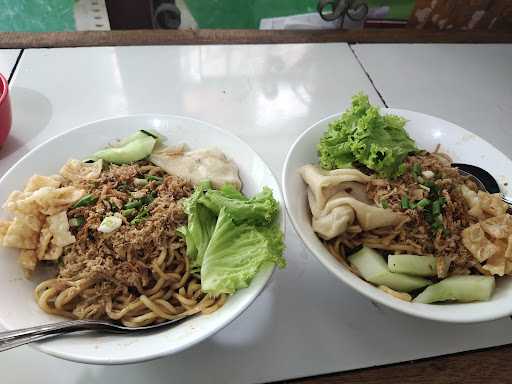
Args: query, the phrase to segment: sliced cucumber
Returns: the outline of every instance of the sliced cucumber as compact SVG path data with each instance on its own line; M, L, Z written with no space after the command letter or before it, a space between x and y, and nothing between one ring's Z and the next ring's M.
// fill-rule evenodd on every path
M418 276L436 276L436 258L433 256L426 256L403 254L397 255L388 255L388 267L391 272L408 274Z
M147 136L151 136L153 135L147 133L142 130L140 130L116 142L111 144L111 147L122 147L130 143L142 139L140 138L144 138Z
M361 250L348 257L349 263L358 270L364 279L371 283L378 285L384 285L392 289L403 292L409 292L426 286L432 283L429 280L414 276L410 276L405 274L390 272L383 256L376 251L367 247L363 247Z
M432 284L432 282L426 279L420 277L399 273L395 273L387 271L387 272L377 276L373 277L373 281L369 281L377 285L384 285L392 289L402 292L410 292L424 287L428 285Z
M428 287L413 300L414 302L427 304L440 301L455 300L460 302L483 301L488 301L493 292L495 285L495 280L493 276L455 276L449 277L435 284Z
M109 148L99 151L94 154L94 157L98 159L102 159L109 162L119 164L131 163L142 159L150 155L157 141L154 137L140 131L121 141L123 145L116 147Z

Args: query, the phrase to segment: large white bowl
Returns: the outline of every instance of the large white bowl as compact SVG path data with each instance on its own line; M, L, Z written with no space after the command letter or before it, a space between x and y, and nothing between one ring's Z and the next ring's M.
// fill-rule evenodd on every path
M245 194L250 195L257 193L265 186L272 188L275 197L283 208L279 218L281 227L284 233L284 207L278 182L262 159L241 139L221 129L200 121L184 117L161 115L134 115L91 122L53 138L34 149L13 166L0 180L0 202L5 201L12 190L21 189L32 174L50 175L57 172L69 157L84 158L116 139L126 136L140 129L154 129L167 137L169 144L187 143L190 148L217 147L236 162L239 168ZM267 267L259 272L248 288L239 291L230 297L222 308L210 315L195 317L175 327L146 334L123 335L87 334L63 337L34 344L37 349L58 357L79 362L103 364L121 364L143 361L175 353L187 348L214 334L237 317L251 304L264 288L273 271L273 267ZM35 303L33 290L37 283L25 279L17 261L17 250L0 247L0 323L9 330L63 320L64 319L44 313Z
M497 287L490 301L484 302L432 305L409 303L392 297L356 276L339 263L327 250L312 230L311 221L306 195L306 186L297 170L305 164L318 163L317 146L329 123L341 116L337 114L319 121L308 129L295 141L286 158L282 178L282 186L288 213L295 230L309 249L327 269L343 282L374 301L404 313L422 318L441 321L466 323L490 320L512 315L512 277L498 278ZM502 189L506 190L509 178L512 173L512 162L506 156L484 140L460 127L442 119L416 112L396 109L383 109L383 113L391 113L401 115L407 119L406 129L412 138L416 140L418 147L432 151L440 142L443 151L449 154L454 161L477 165L489 171L498 181Z

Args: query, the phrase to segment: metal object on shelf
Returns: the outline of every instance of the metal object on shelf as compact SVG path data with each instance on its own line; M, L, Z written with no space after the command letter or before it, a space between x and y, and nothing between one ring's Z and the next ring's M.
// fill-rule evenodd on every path
M340 25L343 26L344 19L346 15L351 21L361 21L366 18L369 9L366 1L360 0L319 0L317 6L317 10L321 18L326 21L333 21L338 19L342 19Z
M152 23L154 28L161 29L178 29L181 23L181 13L179 9L176 5L174 0L152 0Z

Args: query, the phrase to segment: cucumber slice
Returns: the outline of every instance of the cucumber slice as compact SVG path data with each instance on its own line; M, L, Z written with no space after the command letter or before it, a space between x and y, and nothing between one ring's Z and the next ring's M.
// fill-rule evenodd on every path
M399 273L395 273L387 271L387 272L380 275L375 276L369 281L377 285L383 285L395 290L402 292L410 292L424 287L428 285L432 284L432 282L426 279L420 277Z
M140 130L116 142L111 144L110 146L116 148L122 147L132 142L137 141L148 136L153 136L151 135L146 133L142 130Z
M135 134L130 136L126 139L129 142L125 142L122 146L104 149L99 151L94 154L94 157L98 159L102 159L109 162L119 164L131 163L142 159L150 155L157 141L154 137L143 133L139 131Z
M413 300L414 302L427 304L440 301L455 300L460 302L483 301L487 301L491 296L495 286L495 280L493 276L469 276L455 276L449 277L435 284L428 287Z
M388 267L391 272L395 272L408 274L418 276L436 276L436 258L433 256L425 256L404 254L388 255Z
M426 286L432 283L429 280L414 276L410 276L402 273L394 273L390 272L386 263L382 255L372 249L364 246L361 250L348 257L349 263L358 270L364 279L371 283L378 285L384 285L392 289L403 292L409 292Z

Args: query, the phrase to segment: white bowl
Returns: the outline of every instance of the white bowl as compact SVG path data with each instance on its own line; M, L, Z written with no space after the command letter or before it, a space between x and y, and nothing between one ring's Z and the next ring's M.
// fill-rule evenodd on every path
M309 249L327 269L343 282L374 301L404 313L422 318L441 321L466 323L490 320L512 315L512 277L498 278L497 287L490 301L469 303L464 304L460 303L433 305L410 303L397 299L387 294L353 274L336 260L327 250L313 231L306 196L306 186L297 170L305 164L318 163L317 145L328 127L328 123L338 118L340 113L326 118L316 123L304 132L295 142L287 155L282 176L282 186L288 214L297 233ZM477 165L489 171L498 181L502 189L506 190L512 170L512 162L506 156L484 140L460 127L442 119L416 112L396 109L383 109L383 113L391 113L401 115L407 119L406 129L412 138L416 140L418 147L432 151L439 142L442 146L442 150L450 155L454 161Z
M126 136L140 129L154 129L167 137L169 144L187 143L190 148L217 147L236 162L239 168L245 194L250 195L257 193L266 185L273 189L275 199L280 202L282 209L279 219L281 228L284 233L284 206L278 182L262 159L244 142L232 134L204 122L184 117L160 115L132 115L93 122L71 130L51 139L35 148L14 165L0 180L0 202L5 201L12 190L22 189L30 176L35 173L45 175L56 173L69 157L84 158L116 139ZM224 306L213 314L195 317L175 327L149 333L129 335L87 334L64 337L34 344L36 348L46 353L62 358L79 362L103 364L120 364L138 362L176 353L204 340L228 324L243 312L259 295L270 278L274 268L268 267L259 272L248 288L239 291L228 299ZM33 291L36 283L25 279L17 261L17 250L0 247L0 323L9 330L64 320L43 312L35 302Z

